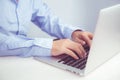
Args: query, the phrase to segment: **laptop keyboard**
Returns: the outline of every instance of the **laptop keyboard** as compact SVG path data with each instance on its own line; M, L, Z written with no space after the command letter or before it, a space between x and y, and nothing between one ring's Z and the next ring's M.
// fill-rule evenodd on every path
M79 69L84 69L86 65L87 60L89 51L89 47L86 45L84 46L83 46L85 50L87 53L86 57L84 58L80 58L80 56L78 60L77 58L77 60L66 54L64 54L58 57L60 57L60 60L58 60L58 63L61 63L66 65L69 66Z

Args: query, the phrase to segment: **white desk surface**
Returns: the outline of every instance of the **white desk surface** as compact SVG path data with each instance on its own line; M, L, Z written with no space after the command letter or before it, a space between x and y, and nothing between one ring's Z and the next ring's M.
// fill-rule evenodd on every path
M118 54L110 60L104 64L88 75L83 77L81 77L72 73L59 69L37 61L32 58L27 58L11 57L0 57L0 80L120 80L120 54Z

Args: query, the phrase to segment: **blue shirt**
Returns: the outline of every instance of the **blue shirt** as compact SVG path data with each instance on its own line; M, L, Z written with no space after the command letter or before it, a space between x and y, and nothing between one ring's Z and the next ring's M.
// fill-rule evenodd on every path
M10 56L10 55L27 57L30 56L51 56L51 51L53 40L54 39L44 38L31 38L27 37L27 34L30 28L29 23L32 22L38 26L38 27L52 36L59 38L71 38L71 35L74 30L78 29L80 28L70 26L65 24L62 24L58 18L58 17L54 15L50 9L45 3L40 0L18 0L20 1L14 0L0 0L0 56Z

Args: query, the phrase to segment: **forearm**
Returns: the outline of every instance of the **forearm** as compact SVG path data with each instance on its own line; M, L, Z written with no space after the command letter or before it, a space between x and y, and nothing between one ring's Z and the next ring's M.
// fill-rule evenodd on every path
M52 47L53 39L43 38L33 38L31 39L26 37L22 37L17 35L11 35L4 37L0 36L1 40L0 41L3 41L1 42L0 43L0 56L7 56L11 55L14 56L12 55L17 56L24 56L22 57L31 56L49 56L51 55L51 51L50 51ZM4 42L3 40L4 38Z
M81 29L78 27L74 27L70 25L64 24L51 10L47 5L48 4L46 4L42 2L41 1L41 5L34 5L38 8L36 9L35 7L34 11L35 11L32 16L32 22L36 24L38 26L44 31L51 35L52 36L59 38L67 38L71 39L71 36L72 32L78 29Z
M27 47L14 49L4 50L0 50L0 56L16 56L25 57L38 56L51 56L51 50L52 49L42 48L38 46L34 46L30 47Z

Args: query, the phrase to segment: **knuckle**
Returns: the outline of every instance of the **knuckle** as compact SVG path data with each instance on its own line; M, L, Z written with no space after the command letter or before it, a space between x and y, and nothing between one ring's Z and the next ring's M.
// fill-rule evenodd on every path
M67 43L68 42L72 41L70 39L66 39Z
M81 44L77 44L77 47L80 48L81 48Z
M82 35L81 33L81 37L85 37L86 34L84 32Z
M68 39L64 39L64 43L67 43L71 41Z

